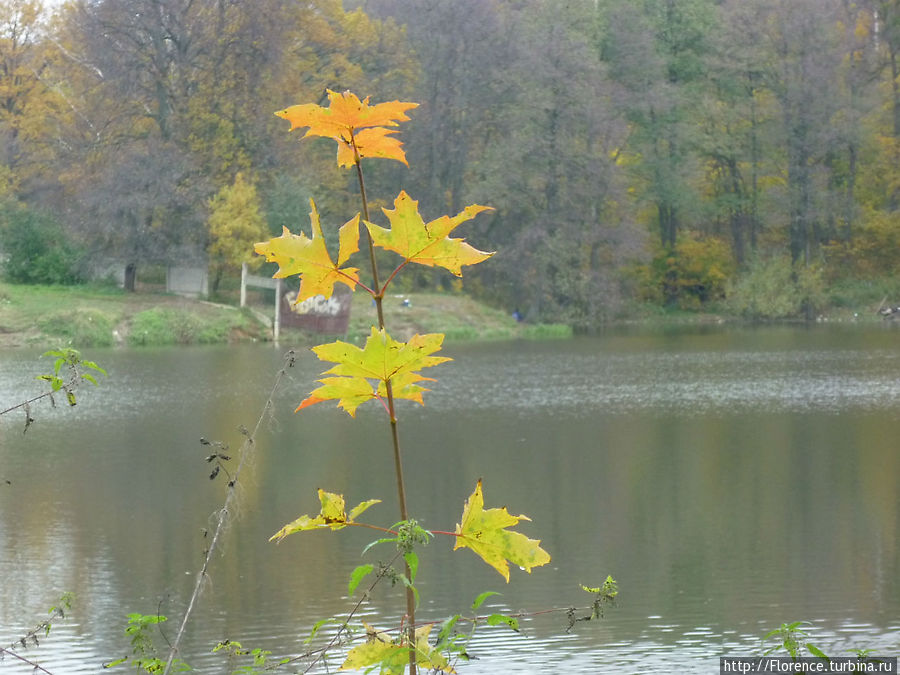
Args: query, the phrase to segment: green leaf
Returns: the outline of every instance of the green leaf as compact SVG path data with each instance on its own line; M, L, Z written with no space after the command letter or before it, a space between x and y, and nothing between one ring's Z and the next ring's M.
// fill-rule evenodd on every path
M348 595L352 596L362 579L374 570L374 566L370 564L365 564L357 567L352 571L348 587Z
M514 631L519 632L519 622L517 618L496 613L491 615L486 619L489 626L496 626L502 624L506 625Z
M385 543L393 543L397 542L397 537L392 537L390 538L381 538L371 542L363 549L361 555L365 555L370 549L377 545Z
M493 591L485 591L478 595L472 605L472 610L477 611L487 598L496 595L500 595L500 593Z
M442 624L436 640L436 649L440 649L448 640L455 626L461 617L461 615L457 614L445 620Z
M126 662L130 657L126 656L107 663L102 664L102 668L106 669L114 667Z
M377 499L370 499L359 504L352 508L347 518L350 522L354 521L358 515L362 513L370 507L381 502L381 500Z
M410 570L410 581L414 583L416 578L419 562L417 554L413 551L409 551L404 554L404 558Z
M104 375L107 375L107 372L101 367L93 361L83 360L79 363L83 366L97 371Z
M396 578L400 580L406 588L410 589L413 593L415 598L415 606L418 607L419 603L419 593L417 589L407 576L403 574L398 574Z
M40 375L35 378L37 379L46 381L50 384L52 392L57 392L62 388L65 383L63 379L53 375Z
M304 640L304 644L309 644L314 639L318 632L324 625L333 624L343 624L343 622L329 616L328 618L322 619L316 622L312 627L310 635Z
M816 646L808 642L806 645L807 650L814 656L825 660L830 662L830 658L825 654Z

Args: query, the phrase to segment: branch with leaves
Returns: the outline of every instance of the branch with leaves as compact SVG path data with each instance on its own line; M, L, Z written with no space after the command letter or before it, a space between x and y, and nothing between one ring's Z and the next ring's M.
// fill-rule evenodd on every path
M0 660L8 656L32 667L33 672L51 675L49 671L39 664L17 652L18 649L25 649L30 646L36 647L40 646L40 640L49 635L55 622L59 619L64 619L71 608L73 597L72 593L66 592L59 599L56 604L50 607L48 611L48 617L40 622L34 627L5 647L0 646Z
M36 379L49 383L49 390L0 411L0 416L19 410L24 410L26 419L23 432L27 432L28 428L34 423L31 406L44 399L49 399L52 405L56 405L55 394L63 393L69 406L77 405L76 390L81 383L88 382L96 386L98 383L95 374L107 375L106 371L94 362L83 358L78 350L69 348L58 350L51 350L44 353L41 357L54 357L54 363L51 373L37 375Z

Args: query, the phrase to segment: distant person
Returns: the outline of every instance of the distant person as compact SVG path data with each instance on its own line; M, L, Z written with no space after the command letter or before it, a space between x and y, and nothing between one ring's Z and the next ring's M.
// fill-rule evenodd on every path
M517 307L512 313L512 317L518 322L519 322L523 321L523 317Z

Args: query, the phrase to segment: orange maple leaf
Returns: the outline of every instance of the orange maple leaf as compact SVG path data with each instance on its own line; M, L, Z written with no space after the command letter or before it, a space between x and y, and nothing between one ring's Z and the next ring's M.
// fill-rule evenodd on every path
M317 295L322 295L326 298L331 297L335 283L343 283L353 289L359 281L358 268L340 266L358 249L359 227L359 214L342 226L339 232L339 252L337 263L333 262L326 248L319 217L314 201L310 199L311 209L310 216L312 228L312 239L303 234L294 235L284 226L282 236L255 244L255 252L265 256L267 261L279 263L279 268L272 278L284 278L298 273L302 279L295 305Z
M376 157L397 160L407 165L401 142L391 135L397 131L386 127L398 127L398 122L410 120L405 111L417 107L418 103L393 101L370 105L368 96L362 101L349 91L338 93L328 90L329 107L325 108L316 104L305 104L295 105L275 113L291 123L291 129L309 127L304 136L320 136L334 139L338 144L337 162L340 167L352 167L363 157Z

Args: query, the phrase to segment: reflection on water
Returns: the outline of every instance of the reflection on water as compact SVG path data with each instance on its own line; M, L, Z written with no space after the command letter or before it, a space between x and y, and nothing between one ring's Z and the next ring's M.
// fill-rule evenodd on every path
M438 540L422 551L420 619L437 619L465 610L479 591L499 590L489 607L512 611L584 604L579 584L597 585L610 573L620 582L620 607L566 635L564 615L548 615L525 621L525 636L502 630L484 631L470 651L479 658L463 672L713 672L721 654L759 654L761 636L784 621L811 620L813 641L836 655L861 646L894 656L900 645L900 496L897 485L900 463L893 431L900 412L900 335L881 329L781 328L619 334L562 342L450 346L455 362L439 367L425 408L403 405L401 423L411 510L428 528L452 529L478 477L483 477L486 501L532 517L521 529L541 539L554 561L528 575L514 573L510 585L468 551L451 553L449 542ZM73 613L40 648L27 651L53 673L96 673L102 662L128 653L123 631L127 612L164 613L177 624L201 561L211 515L221 502L223 482L211 482L200 437L240 445L239 425L252 426L283 355L269 347L91 352L111 375L98 389L84 391L75 410L40 407L26 436L15 416L0 421L0 640L7 644L36 624L64 590L77 594ZM366 532L310 533L273 546L266 539L287 521L317 508L316 487L342 492L351 503L378 496L385 501L365 514L371 522L390 524L397 514L387 433L378 407L361 408L355 420L323 404L296 416L290 412L324 368L304 352L268 420L230 528L189 633L184 655L200 672L222 672L223 660L208 651L225 637L282 654L298 653L313 621L349 609L345 581L370 537ZM27 352L0 354L0 402L20 400L43 365ZM384 589L366 619L386 628L403 612L399 589ZM31 672L6 659L3 672Z

